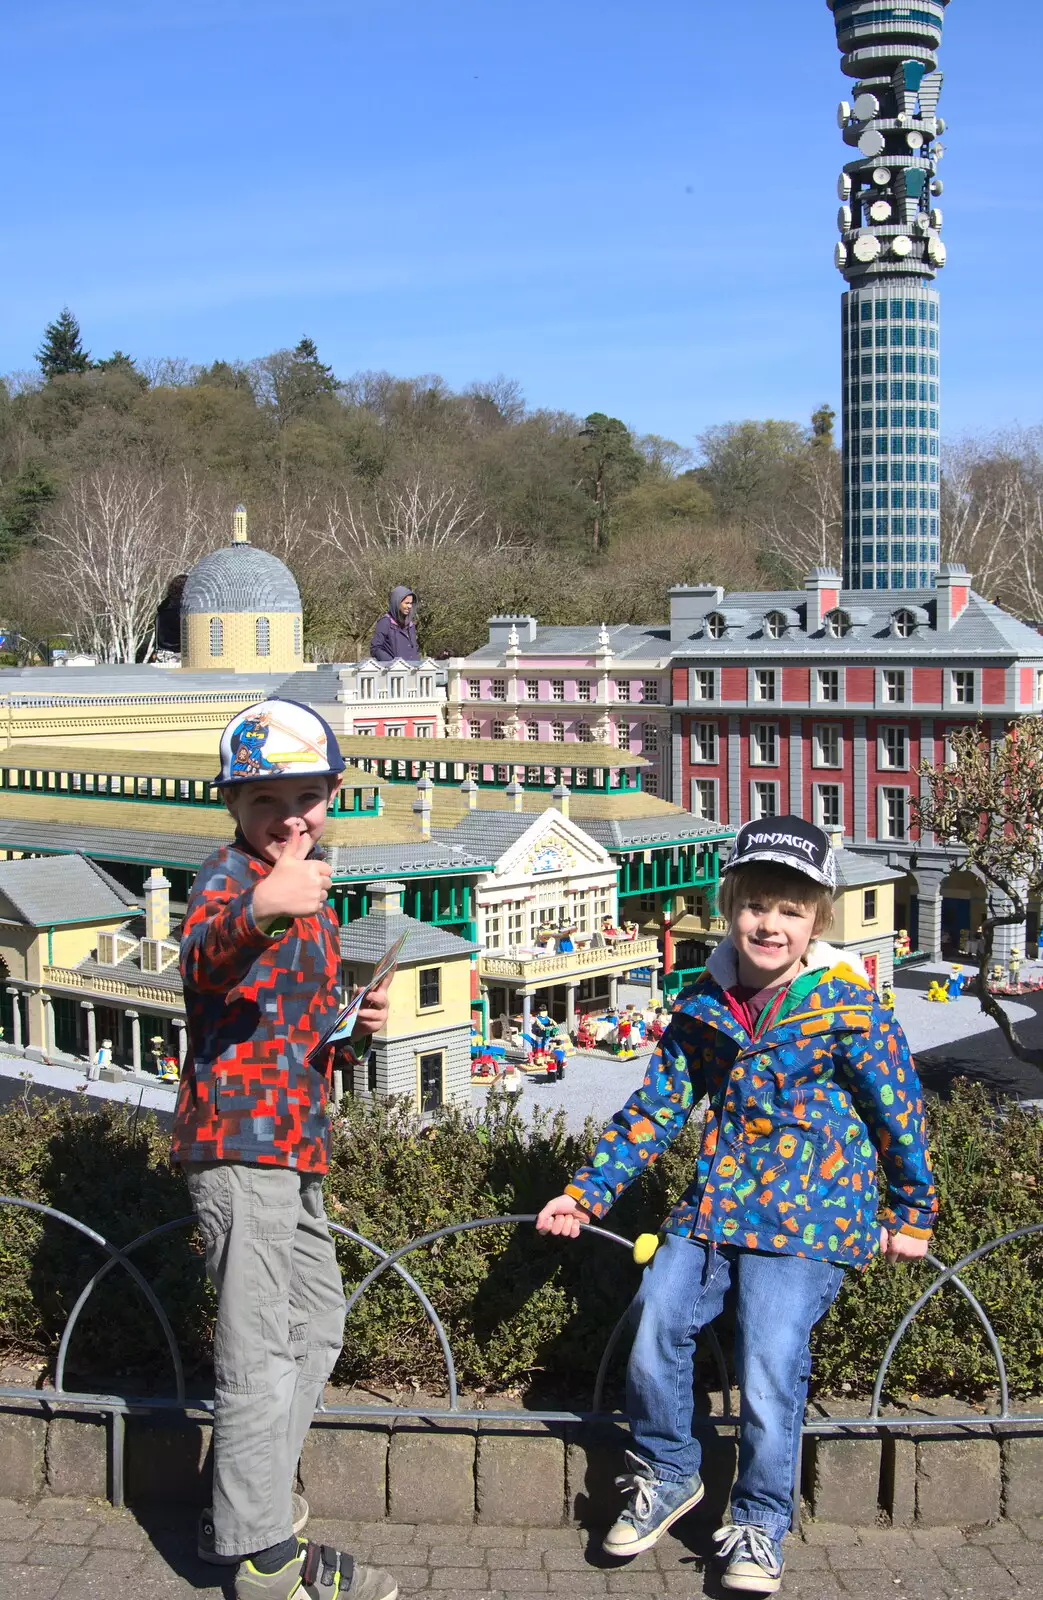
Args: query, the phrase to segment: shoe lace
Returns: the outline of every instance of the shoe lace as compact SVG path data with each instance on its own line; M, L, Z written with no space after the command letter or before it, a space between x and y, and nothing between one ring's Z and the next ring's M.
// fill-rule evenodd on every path
M633 1471L616 1477L615 1482L628 1498L633 1497L632 1504L627 1505L627 1511L638 1520L645 1520L651 1515L656 1480L646 1461L628 1451L626 1455L627 1462L631 1464Z
M738 1554L740 1559L748 1558L767 1571L774 1571L778 1565L774 1542L763 1530L753 1525L735 1524L721 1528L712 1536L719 1547L717 1555L724 1560Z

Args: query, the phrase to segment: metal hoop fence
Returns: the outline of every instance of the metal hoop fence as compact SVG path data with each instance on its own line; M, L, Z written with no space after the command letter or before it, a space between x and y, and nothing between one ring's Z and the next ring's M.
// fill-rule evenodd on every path
M108 1418L109 1486L113 1504L123 1505L125 1422L128 1415L163 1415L206 1420L212 1416L212 1400L188 1398L179 1343L158 1295L131 1257L145 1246L195 1224L191 1215L171 1220L118 1247L94 1229L54 1207L14 1197L0 1196L0 1207L26 1210L69 1228L96 1246L106 1257L81 1290L65 1321L55 1364L54 1387L43 1389L0 1383L0 1407L35 1405L49 1412L74 1410ZM1011 1411L1007 1370L1000 1342L985 1309L958 1274L999 1247L1043 1233L1043 1221L1000 1235L948 1266L930 1254L924 1259L936 1275L901 1318L878 1366L869 1408L865 1416L807 1418L801 1437L905 1433L918 1430L987 1430L1001 1422L1005 1429L1043 1433L1041 1416ZM354 1288L346 1301L346 1319L375 1282L392 1270L417 1299L435 1335L444 1361L448 1397L446 1406L323 1403L317 1415L340 1425L367 1420L456 1420L465 1424L533 1422L551 1426L624 1421L620 1413L604 1410L604 1391L611 1363L628 1326L629 1312L625 1312L608 1336L598 1369L589 1410L504 1410L461 1407L456 1365L447 1331L429 1296L402 1263L411 1255L445 1239L478 1229L533 1225L536 1214L513 1214L455 1223L424 1234L390 1252L351 1228L330 1221L330 1230L372 1254L376 1263ZM884 1384L900 1342L921 1310L933 1296L949 1285L965 1298L980 1326L996 1365L999 1411L980 1415L934 1416L880 1415ZM157 1396L108 1394L66 1389L65 1377L71 1340L97 1286L117 1267L125 1271L156 1318L171 1361L174 1394ZM693 1429L709 1432L738 1430L723 1352L712 1327L703 1331L723 1397L721 1413L693 1418ZM581 1235L633 1251L632 1241L603 1227L585 1226ZM794 1526L799 1516L799 1463L794 1499Z

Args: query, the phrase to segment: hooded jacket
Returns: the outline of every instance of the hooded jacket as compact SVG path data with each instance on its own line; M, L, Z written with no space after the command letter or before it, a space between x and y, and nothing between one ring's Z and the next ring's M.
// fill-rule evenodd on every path
M417 641L416 624L412 615L403 620L401 605L405 598L413 596L415 605L415 596L408 586L402 585L394 587L390 593L388 611L377 623L372 636L370 653L373 659L380 661L419 661L420 655Z
M604 1130L590 1164L579 1171L565 1192L599 1218L642 1170L673 1142L704 1095L708 1103L695 1176L665 1224L666 1231L718 1245L825 1259L847 1266L865 1267L878 1251L878 1225L928 1238L938 1209L926 1136L923 1093L902 1029L870 987L859 962L819 940L810 946L804 973L791 984L780 1012L752 1038L731 1011L724 993L737 982L737 956L729 940L716 948L702 977L681 995L640 1089Z

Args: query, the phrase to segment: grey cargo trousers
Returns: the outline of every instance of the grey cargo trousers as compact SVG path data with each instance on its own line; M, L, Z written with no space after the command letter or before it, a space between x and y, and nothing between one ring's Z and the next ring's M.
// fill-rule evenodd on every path
M214 1349L215 1376L213 1509L216 1553L226 1556L247 1555L274 1545L292 1536L291 1492L304 1439L342 1345L345 1298L323 1204L321 1176L280 1168L209 1162L183 1165L191 1200L205 1245L207 1270L219 1298Z

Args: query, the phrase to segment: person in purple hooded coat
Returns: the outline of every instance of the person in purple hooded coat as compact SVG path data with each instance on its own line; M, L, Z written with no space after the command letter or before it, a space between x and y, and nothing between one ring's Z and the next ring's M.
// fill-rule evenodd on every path
M391 589L387 613L377 622L371 639L371 657L378 661L390 662L397 659L409 662L421 660L417 641L416 624L413 615L416 599L414 593L405 585Z

